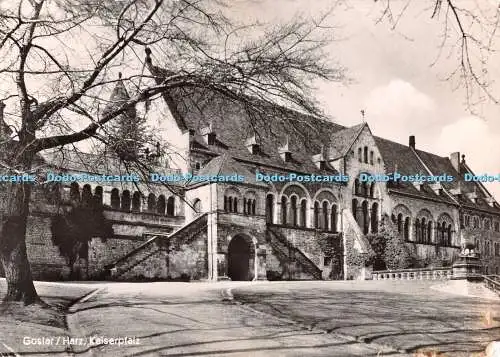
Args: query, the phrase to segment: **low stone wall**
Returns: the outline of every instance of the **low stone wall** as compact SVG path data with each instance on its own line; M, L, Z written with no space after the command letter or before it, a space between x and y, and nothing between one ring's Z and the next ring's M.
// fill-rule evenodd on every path
M372 272L372 279L375 280L447 280L453 278L453 272L451 267L449 268L443 268L421 269L406 269L396 270L376 271Z

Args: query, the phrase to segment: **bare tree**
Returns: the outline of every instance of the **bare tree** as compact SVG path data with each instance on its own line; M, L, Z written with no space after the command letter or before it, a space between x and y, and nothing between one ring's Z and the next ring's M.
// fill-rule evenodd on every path
M500 2L490 0L424 0L406 0L402 1L388 0L373 0L381 5L381 15L377 21L387 21L394 30L409 15L410 9L414 8L415 12L427 12L430 18L442 24L441 42L436 59L432 65L436 64L441 60L453 60L456 66L445 76L445 80L450 81L455 89L464 89L467 107L472 113L477 114L478 105L486 103L500 104L500 97L492 88L494 84L494 79L490 74L489 67L495 62L492 58L498 50L498 46L500 19Z
M261 36L249 35L255 26L236 26L224 16L224 3L214 0L17 0L0 4L0 77L6 111L5 117L15 134L2 143L1 165L5 173L33 173L37 156L40 152L90 139L106 141L110 137L105 125L135 107L137 103L156 99L166 91L182 88L202 88L241 104L248 110L258 114L264 108L278 108L286 121L287 106L315 116L321 113L311 95L315 79L340 81L343 77L343 69L331 65L322 49L332 37L324 34L326 15L312 22L298 18L289 23L262 30ZM21 301L27 304L40 302L33 283L26 250L25 236L32 188L30 183L9 183L6 208L0 217L0 256L8 284L5 301ZM154 78L144 70L144 46L150 46L165 71L161 77ZM119 79L134 89L129 98L109 107L109 92ZM117 78L116 68L127 69L127 75Z

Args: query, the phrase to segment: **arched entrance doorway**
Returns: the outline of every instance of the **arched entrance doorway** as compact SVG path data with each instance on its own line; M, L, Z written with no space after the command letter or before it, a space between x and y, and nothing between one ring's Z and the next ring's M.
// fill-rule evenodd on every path
M253 278L254 250L251 244L243 236L240 235L236 236L230 241L228 249L228 277L234 281L248 281Z

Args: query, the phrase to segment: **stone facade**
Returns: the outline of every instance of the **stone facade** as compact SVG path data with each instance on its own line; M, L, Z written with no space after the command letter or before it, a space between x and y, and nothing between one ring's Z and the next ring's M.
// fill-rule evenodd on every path
M418 149L413 136L405 145L374 136L367 123L345 127L332 122L295 113L298 119L295 127L270 117L250 125L243 109L229 108L233 102L217 101L217 116L209 110L212 102L204 103L208 116L185 104L182 93L170 93L171 101L154 103L158 110L147 113L150 119L158 122L158 112L165 113L162 132L168 145L179 148L179 156L166 167L166 159L158 159L155 170L162 175L192 174L207 177L242 177L243 180L204 180L164 184L141 181L137 184L124 182L101 185L94 183L56 184L50 194L36 191L27 230L28 253L35 277L41 279L67 279L72 270L80 279L98 279L135 280L140 279L187 280L342 279L363 279L371 277L371 266L363 259L372 251L366 235L378 234L383 217L391 219L408 247L414 251L420 266L442 267L451 266L463 244L473 242L480 252L484 273L500 273L500 206L480 183L464 182L463 174L472 172L458 152L444 158ZM112 224L113 236L93 237L88 244L88 251L80 255L72 268L52 241L50 226L53 216L95 199L102 205L105 219ZM90 166L94 172L123 171L123 166L114 159L86 156L86 165L76 165L72 152L65 152L66 162L55 154L43 158L51 169L70 174L87 172ZM366 177L382 177L395 174L436 176L449 174L454 180L437 183L423 181L365 180ZM340 245L339 257L332 257L319 241ZM161 72L148 61L149 70L161 79ZM57 195L57 207L51 203ZM277 178L262 181L259 177ZM336 258L342 262L333 265Z

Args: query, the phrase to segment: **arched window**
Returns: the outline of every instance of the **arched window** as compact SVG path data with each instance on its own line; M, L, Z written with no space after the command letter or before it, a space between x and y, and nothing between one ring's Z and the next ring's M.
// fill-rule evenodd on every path
M361 194L366 197L367 196L369 195L369 191L368 184L367 182L363 182L361 186L362 187L362 191Z
M233 199L230 195L228 198L228 212L233 212Z
M441 229L441 243L444 247L445 246L447 245L446 228L446 223L444 222L442 222Z
M356 221L359 223L358 218L359 220L358 213L358 203L357 199L353 199L352 202L352 213Z
M378 203L374 202L376 203L373 203L371 211L371 229L372 233L378 233Z
M362 205L363 219L363 232L364 234L368 234L369 232L369 222L370 224L369 217L369 210L368 203L367 201L363 201Z
M94 198L95 196L96 202L98 202L101 206L103 202L103 187L101 186L97 186L95 189L94 194Z
M167 201L166 210L167 217L168 216L174 216L175 214L175 198L172 196L170 196Z
M306 227L307 219L307 202L304 198L301 202L300 207L300 226L302 227Z
M140 212L141 208L141 197L140 193L136 191L133 195L132 198L132 211L136 212Z
M281 199L281 223L284 225L288 224L287 223L287 198L286 196L282 196Z
M325 230L329 230L329 223L328 221L329 219L328 204L325 200L322 205L322 227Z
M448 246L452 246L452 226L453 225L449 224L447 230L447 244Z
M273 223L274 209L274 197L272 194L268 194L266 197L266 221L269 223Z
M437 222L435 234L435 243L438 244L442 244L441 237L441 232L442 228L440 223L438 222Z
M92 200L92 190L90 185L89 184L85 184L83 187L82 192L82 204L86 206L89 206Z
M420 220L417 218L415 222L415 241L418 243L422 242L421 241L421 227Z
M374 152L372 151L370 151L370 164L373 165L374 165Z
M156 208L156 198L154 194L152 193L151 192L148 196L147 204L147 208L148 212L155 212Z
M366 145L364 148L364 163L368 163L368 148Z
M408 217L406 217L404 223L404 239L407 241L409 241L410 233L410 218Z
M166 204L166 200L164 195L160 195L158 198L157 205L156 204L157 212L157 213L163 215L165 214Z
M131 207L131 198L130 191L126 190L125 189L122 193L121 202L121 209L124 211L130 211Z
M239 198L235 197L233 199L233 211L234 213L238 213L238 199Z
M256 215L256 200L254 199L252 199L251 206L251 213L252 215Z
M290 211L291 224L292 226L296 226L298 225L297 218L297 198L296 196L292 196L291 198Z
M421 223L421 242L423 243L427 243L427 230L426 219L424 218L422 218Z
M370 186L370 190L369 195L370 197L374 198L375 190L375 184L373 181Z
M121 204L120 203L120 198L119 191L117 188L113 188L111 191L111 207L114 209L119 209Z
M319 207L319 203L316 201L315 200L314 207L313 215L314 221L314 228L320 228L320 222L319 212L320 208Z
M331 231L336 233L337 231L337 205L333 204L331 207L331 224L330 229Z
M397 217L397 221L398 233L402 233L403 231L403 216L401 212Z
M201 204L201 200L199 199L195 199L193 203L193 208L195 215L199 215L200 214L202 209Z
M433 229L432 225L432 221L429 221L427 224L427 241L428 243L432 243L432 229Z
M72 182L70 186L70 200L79 202L80 200L80 191L79 184L75 182Z
M360 184L359 179L356 178L354 182L354 193L355 195L359 195L360 193Z
M358 160L361 164L362 160L362 148L360 148L362 147L358 148Z

